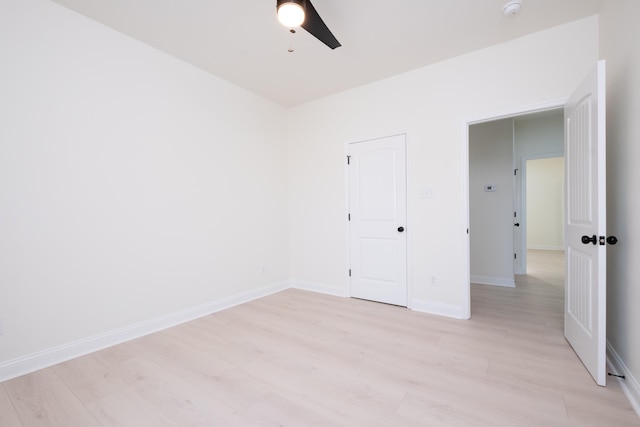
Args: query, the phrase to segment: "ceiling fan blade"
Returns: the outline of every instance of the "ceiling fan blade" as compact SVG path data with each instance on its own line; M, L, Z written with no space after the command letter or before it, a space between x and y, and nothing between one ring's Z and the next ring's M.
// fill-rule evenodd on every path
M301 26L312 35L332 49L342 46L339 42L326 25L312 4L310 0L306 0L305 20Z

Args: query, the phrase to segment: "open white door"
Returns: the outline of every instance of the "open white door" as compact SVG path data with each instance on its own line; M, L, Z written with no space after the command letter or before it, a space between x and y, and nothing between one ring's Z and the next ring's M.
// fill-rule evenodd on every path
M606 254L605 124L605 63L601 60L565 104L565 148L566 222L565 226L566 240L565 336L597 383L604 386L606 382Z
M405 135L397 135L384 138L349 144L349 186L350 224L349 222L351 273L351 297L360 298L403 306L407 306L406 231L406 168Z

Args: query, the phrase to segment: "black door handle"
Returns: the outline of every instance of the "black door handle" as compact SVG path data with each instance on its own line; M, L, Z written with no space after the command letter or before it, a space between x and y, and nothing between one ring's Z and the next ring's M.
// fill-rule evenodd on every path
M595 235L594 235L590 237L585 235L583 236L582 236L581 240L583 244L587 244L591 243L594 245L596 245L597 240L597 236Z
M613 236L608 236L606 240L608 244L613 245L615 245L618 241L617 237Z
M404 232L405 228L404 230L404 227L400 226L401 227L398 227L397 231L400 232Z
M515 228L516 227L519 227L521 225L518 223L514 223Z

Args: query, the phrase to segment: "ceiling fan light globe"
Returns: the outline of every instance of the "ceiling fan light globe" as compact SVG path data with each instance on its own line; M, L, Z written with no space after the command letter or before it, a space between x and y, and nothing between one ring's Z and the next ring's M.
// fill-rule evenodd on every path
M305 11L302 5L296 2L290 1L278 5L277 12L278 18L281 23L285 26L289 28L297 27L301 25L304 21L305 17Z

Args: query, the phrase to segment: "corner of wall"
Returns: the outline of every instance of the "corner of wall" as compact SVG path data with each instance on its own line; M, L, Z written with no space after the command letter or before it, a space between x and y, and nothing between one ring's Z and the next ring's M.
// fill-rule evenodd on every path
M333 285L319 283L313 282L308 282L296 280L292 280L290 284L291 288L309 291L319 293L336 296L343 297L348 297L349 295L348 290L344 287Z

